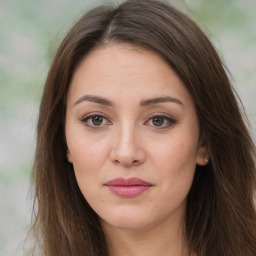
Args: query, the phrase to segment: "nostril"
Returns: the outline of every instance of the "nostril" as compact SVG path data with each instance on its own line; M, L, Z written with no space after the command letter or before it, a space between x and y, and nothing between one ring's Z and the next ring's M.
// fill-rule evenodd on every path
M139 160L125 161L120 161L117 159L116 159L113 161L115 165L116 164L121 165L127 167L139 164L140 161Z
M119 161L118 160L114 160L114 163L119 164Z
M121 143L119 140L119 144L115 145L111 150L109 156L111 161L116 165L120 165L126 167L130 167L130 166L142 164L144 161L146 156L144 151L143 148L138 147L135 143L133 144L125 143L126 140Z

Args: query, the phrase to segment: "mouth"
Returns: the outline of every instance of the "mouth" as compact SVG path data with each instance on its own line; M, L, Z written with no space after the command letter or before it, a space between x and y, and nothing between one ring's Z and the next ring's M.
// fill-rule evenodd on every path
M111 180L105 184L103 185L107 187L108 187L110 191L119 196L128 198L135 197L141 194L151 188L153 185L141 179L134 177L128 179L122 178L118 178Z

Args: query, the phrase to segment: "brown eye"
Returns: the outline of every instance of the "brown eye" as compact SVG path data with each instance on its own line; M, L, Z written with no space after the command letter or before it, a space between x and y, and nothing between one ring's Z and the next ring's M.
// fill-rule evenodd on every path
M85 117L81 120L83 124L84 123L87 126L92 128L96 128L103 127L103 126L111 124L111 123L104 115L98 114L91 114Z
M158 129L164 129L170 127L178 122L174 119L170 117L165 115L161 115L157 114L158 115L151 115L151 116L145 123L145 124L155 128Z
M98 126L102 124L103 122L103 117L101 116L93 116L92 119L92 124L96 126Z
M164 118L159 116L152 118L152 123L156 126L162 126L164 123Z

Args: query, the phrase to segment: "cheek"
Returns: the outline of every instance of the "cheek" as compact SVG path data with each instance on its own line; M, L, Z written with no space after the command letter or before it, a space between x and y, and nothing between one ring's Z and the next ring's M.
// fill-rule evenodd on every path
M167 199L175 200L179 201L184 199L189 191L192 184L196 166L197 146L197 142L190 139L189 142L185 137L184 139L174 140L174 139L169 143L162 144L162 149L155 150L155 160L154 164L159 171L157 177L159 183L162 183L162 188L167 193L163 193Z
M71 159L75 170L81 172L89 170L94 169L99 165L100 165L106 154L107 148L106 149L107 144L105 141L95 136L90 135L81 124L78 124L73 121L68 121L66 127L66 136L69 153Z
M92 205L96 202L102 201L101 200L96 192L101 188L103 182L102 177L104 177L102 174L105 161L106 150L102 145L101 147L93 144L88 146L88 143L82 143L80 142L72 144L75 146L70 145L70 152L72 156L73 164L74 171L78 185L83 195L90 205Z
M105 161L108 149L107 144L97 142L90 136L85 136L84 133L82 134L77 131L74 133L68 133L71 131L67 130L66 134L68 145L69 153L72 160L73 167L77 182L81 191L84 196L88 199L96 200L95 196L95 192L101 184L102 173L104 168Z
M106 157L106 153L107 149L102 145L100 145L88 143L88 139L85 144L81 142L72 144L71 144L69 149L72 159L75 172L79 172L82 176L82 174L87 174L87 175L91 172L95 173L95 171L100 169L103 164L103 162Z
M183 168L181 168L183 166L195 166L196 162L197 154L197 141L195 140L187 140L185 137L181 139L176 139L174 138L169 141L162 142L158 147L154 147L154 149L151 149L151 154L155 156L154 158L155 164L159 163L158 164L165 167L164 169L168 169L175 170L182 172ZM178 166L180 166L180 167L179 169Z

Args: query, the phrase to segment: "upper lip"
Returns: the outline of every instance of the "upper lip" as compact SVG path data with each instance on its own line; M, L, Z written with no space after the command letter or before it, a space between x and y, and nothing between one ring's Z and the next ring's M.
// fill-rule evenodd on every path
M128 178L129 179L119 177L109 181L106 183L105 184L105 185L110 186L141 186L151 186L153 185L139 178L134 177Z

